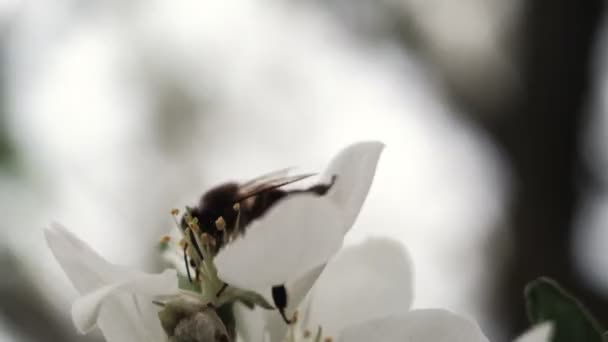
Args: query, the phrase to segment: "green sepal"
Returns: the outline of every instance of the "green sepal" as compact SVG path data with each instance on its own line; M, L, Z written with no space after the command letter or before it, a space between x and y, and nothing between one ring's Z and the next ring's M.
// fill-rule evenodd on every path
M179 289L198 293L200 294L202 292L201 288L200 283L196 282L190 282L187 276L184 276L180 274L177 275L178 279L178 285Z
M271 310L275 308L261 295L255 292L251 291L244 290L230 286L228 286L223 293L220 298L219 305L236 301L239 301L251 309L256 305L257 305L265 309Z
M553 280L543 277L529 283L525 289L526 304L528 317L531 323L536 324L547 321L553 322L553 335L552 342L573 342L577 341L592 342L599 342L606 341L602 336L604 331L597 321L583 305L573 296L566 291Z

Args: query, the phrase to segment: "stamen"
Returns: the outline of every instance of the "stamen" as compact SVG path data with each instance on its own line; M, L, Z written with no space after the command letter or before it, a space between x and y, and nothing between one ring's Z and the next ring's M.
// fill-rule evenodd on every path
M191 283L193 282L192 279L190 271L190 266L188 262L188 258L187 253L188 244L186 242L184 245L184 261L186 269L189 282Z
M178 222L177 215L179 214L179 210L174 208L174 209L171 210L171 214L173 218L174 224L175 222L175 226L179 231L181 226L182 225Z
M210 238L211 238L209 234L207 233L203 233L200 235L200 239L203 245L209 245L210 243Z
M217 230L221 231L225 230L226 226L226 223L223 217L221 215L215 222L215 223Z
M192 230L196 233L200 233L200 228L198 224L198 218L194 217L189 220L188 225L191 229Z
M311 331L307 329L307 331L306 329L303 333L303 337L305 338L309 338L312 334Z
M190 241L192 244L200 260L203 260L204 258L199 246L196 235L194 233L190 228L187 228L186 231L188 233Z
M166 244L171 241L171 237L168 235L165 235L161 236L159 243L160 242L162 244Z
M325 337L323 341L326 342L331 342L333 341L332 337Z
M234 228L233 231L233 233L239 233L240 231L240 225L241 213L241 209L240 202L239 204L238 202L233 205L233 210L236 211L237 211L237 215Z

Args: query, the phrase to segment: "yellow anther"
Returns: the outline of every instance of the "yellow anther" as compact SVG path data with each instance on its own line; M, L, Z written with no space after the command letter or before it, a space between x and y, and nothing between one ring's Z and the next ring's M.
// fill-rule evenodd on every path
M240 211L240 203L235 203L233 206L233 210L236 211Z
M194 232L196 233L200 233L200 228L198 224L198 219L196 218L192 218L188 223L189 228Z
M209 244L211 240L211 236L207 233L202 233L200 236L200 238L201 242L205 245L207 245Z
M171 211L171 215L174 216L180 215L179 214L179 209L175 208L174 207Z
M326 342L331 342L333 341L332 337L325 337L323 341Z
M165 244L171 241L171 237L168 235L163 235L160 239L160 243L163 244Z
M225 229L226 227L226 223L223 217L220 216L215 222L216 228L220 231L226 230Z
M187 247L187 241L185 239L181 239L179 243L179 245L181 248L185 248L186 245Z

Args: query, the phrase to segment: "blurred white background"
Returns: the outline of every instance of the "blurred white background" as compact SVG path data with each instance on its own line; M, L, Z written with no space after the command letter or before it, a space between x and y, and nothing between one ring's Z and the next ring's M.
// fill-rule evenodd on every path
M508 43L521 14L518 2L468 0L457 4L447 1L383 1L379 2L265 1L93 1L65 0L49 2L6 0L0 4L3 124L17 161L0 172L2 233L3 246L17 258L17 267L69 326L69 302L76 294L45 246L41 231L51 220L63 223L114 263L136 265L151 271L162 267L155 249L159 236L172 227L170 208L193 204L208 187L227 180L242 180L285 166L300 166L307 170L319 170L338 149L357 140L377 139L387 144L369 198L347 242L355 242L370 236L388 236L400 240L410 251L415 267L416 307L445 307L477 319L489 336L502 336L504 328L489 311L487 298L510 249L511 237L504 223L513 175L502 152L466 109L455 105L446 94L446 83L461 89L463 98L479 96L482 106L500 106L521 91ZM420 43L406 46L394 38L395 32L415 32ZM0 331L7 330L5 341L22 341L11 329L3 329L0 315ZM583 261L590 273L598 270L594 263ZM608 241L605 234L591 241ZM589 248L588 260L598 255ZM599 150L605 154L603 138ZM394 27L403 22L407 29Z

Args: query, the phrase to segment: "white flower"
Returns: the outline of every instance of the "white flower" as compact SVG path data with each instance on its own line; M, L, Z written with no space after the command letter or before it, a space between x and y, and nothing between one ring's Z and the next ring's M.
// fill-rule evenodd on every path
M213 294L213 300L218 289L224 281L232 288L237 288L261 294L268 303L274 303L272 289L282 285L286 288L287 304L284 309L285 317L291 317L294 310L313 284L329 258L341 248L344 236L350 229L357 217L372 183L378 161L384 146L381 142L358 142L343 149L332 160L317 181L326 184L332 182L332 186L324 196L320 196L307 193L292 195L272 206L266 214L249 225L246 234L225 245L212 260L214 267L206 267L203 272L214 269L203 276L203 287L208 286L213 291L202 291ZM181 256L172 260L183 260L183 252ZM218 298L221 305L223 298ZM219 287L214 283L221 282ZM209 257L204 258L209 263Z
M237 308L238 317L242 335L247 342L314 341L317 333L321 333L321 341L330 338L334 341L352 342L365 341L394 342L400 341L417 342L484 342L488 341L476 323L468 319L443 309L410 309L413 295L412 284L412 274L408 255L398 243L385 239L371 239L361 244L345 248L329 262L308 296L300 308L299 320L289 333L285 334L285 330L276 330L281 326L268 321L270 317L259 311L252 311L242 307ZM549 325L542 325L520 338L516 342L548 342L551 330Z
M108 342L147 341L166 341L167 337L161 326L157 315L158 309L152 302L156 298L178 294L176 270L167 270L159 274L149 274L109 263L86 244L60 225L54 223L45 233L48 245L68 277L81 296L74 301L72 308L72 317L75 325L82 334L88 332L97 324Z
M270 286L295 281L325 262L341 248L344 236L355 222L372 183L378 161L384 146L381 142L359 142L346 147L335 156L319 179L320 183L329 183L334 175L338 178L325 196L318 196L310 194L293 195L273 206L262 218L252 223L247 229L245 236L229 244L218 253L215 262L221 279L230 284L244 289L263 290Z
M384 145L378 142L360 142L347 147L335 156L318 181L328 182L337 175L335 183L325 196L293 195L275 205L260 219L251 223L247 234L224 247L213 260L220 279L238 288L257 291L269 299L269 290L275 285L284 285L287 290L287 305L285 312L289 316L307 293L329 259L342 245L343 237L353 224L362 206L371 185L379 157ZM108 341L166 341L167 337L160 326L157 315L158 309L152 304L153 298L177 295L177 271L169 270L159 274L147 274L108 263L83 242L59 225L54 225L45 232L49 246L65 272L82 296L74 302L72 311L74 322L81 332L87 332L97 324ZM274 320L280 316L272 311ZM287 326L281 322L283 330Z

